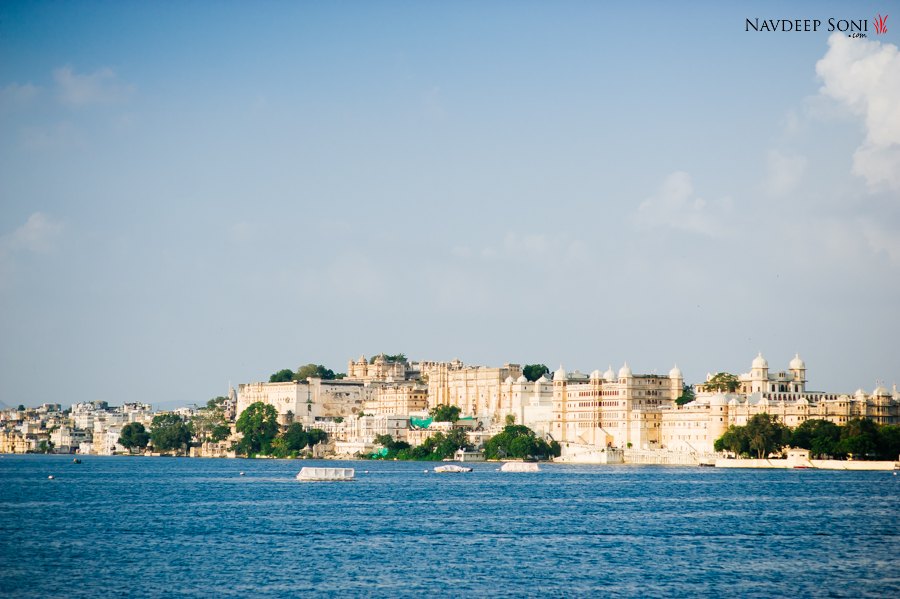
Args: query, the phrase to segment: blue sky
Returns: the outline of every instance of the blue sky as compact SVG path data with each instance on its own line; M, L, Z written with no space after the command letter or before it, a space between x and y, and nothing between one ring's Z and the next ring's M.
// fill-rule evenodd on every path
M845 391L900 379L896 347L900 332L900 72L896 2L733 6L710 2L689 13L667 3L516 2L412 3L9 3L0 8L0 401L11 404L94 400L201 403L233 384L265 379L272 371L316 361L342 372L351 356L401 352L418 359L461 359L469 363L540 362L588 371L628 361L636 372L666 372L676 361L691 383L716 370L743 372L759 350L778 368L800 351L815 389ZM816 32L745 32L745 18L869 19L867 39ZM876 14L890 14L887 34L875 35L872 22Z

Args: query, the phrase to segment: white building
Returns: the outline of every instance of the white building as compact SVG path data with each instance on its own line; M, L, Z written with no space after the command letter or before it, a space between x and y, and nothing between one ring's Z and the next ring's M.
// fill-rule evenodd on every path
M868 418L879 424L900 424L900 395L879 385L870 395L861 389L852 394L812 391L807 390L806 365L797 354L790 362L786 371L770 372L767 360L760 354L752 361L750 372L738 375L739 387L734 393L725 393L713 387L711 375L707 375L707 381L697 385L696 400L682 406L673 406L663 411L661 445L671 450L707 453L714 451L714 443L731 425L744 426L754 415L765 413L775 416L784 424L793 428L810 419L822 419L841 425L854 418Z
M278 412L280 424L299 422L308 427L313 425L317 418L357 416L364 408L364 404L374 397L374 389L360 381L338 380L324 380L316 378L310 378L304 381L294 381L275 383L251 383L239 385L236 413L238 417L251 403L260 402L274 406Z
M634 375L627 362L616 375L610 367L604 375L595 369L585 382L583 376L572 379L561 366L553 375L553 420L551 430L552 437L561 444L571 443L602 448L606 447L652 449L660 446L661 410L672 405L683 391L683 375L676 366L667 376L650 374Z

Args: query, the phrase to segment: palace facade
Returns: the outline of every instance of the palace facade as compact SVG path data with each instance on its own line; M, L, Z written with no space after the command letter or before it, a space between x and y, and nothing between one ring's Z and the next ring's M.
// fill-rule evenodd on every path
M767 360L760 354L752 361L750 372L738 375L739 387L732 393L718 391L711 383L712 375L707 375L707 381L698 385L695 400L682 406L672 405L662 413L661 446L676 451L712 453L714 442L732 425L743 426L755 415L765 413L775 416L784 424L793 428L810 419L822 419L841 425L854 418L868 418L879 424L900 424L900 397L895 386L892 392L879 384L870 394L859 388L853 395L806 390L806 365L799 355L795 356L784 371L770 372Z
M627 363L616 373L610 368L602 375L598 369L586 376L576 372L568 375L561 366L553 375L552 423L551 436L562 444L572 443L597 447L634 447L648 449L659 447L662 410L671 406L683 391L683 375L677 367L672 368L668 375L642 374L634 375Z

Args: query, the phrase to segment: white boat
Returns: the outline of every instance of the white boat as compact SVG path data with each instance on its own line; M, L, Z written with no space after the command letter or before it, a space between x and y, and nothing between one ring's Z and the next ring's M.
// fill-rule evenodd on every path
M450 473L471 472L473 469L469 467L460 466L455 464L450 464L442 466L436 467L434 469L434 473Z
M537 463L529 462L505 462L499 471L504 472L539 472L540 469Z
M297 480L306 482L323 481L352 481L355 477L355 470L351 468L323 467L303 467L300 472L295 476Z

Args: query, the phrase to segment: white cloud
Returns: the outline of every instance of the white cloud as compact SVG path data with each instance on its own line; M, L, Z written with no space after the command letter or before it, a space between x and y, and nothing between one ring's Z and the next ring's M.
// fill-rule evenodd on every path
M25 251L37 253L46 253L52 250L54 242L62 228L62 223L53 220L41 212L32 213L25 223L12 232L0 237L0 252L14 252Z
M18 107L26 105L37 96L39 92L39 88L29 83L22 85L16 83L12 83L0 89L0 108L9 108Z
M709 203L695 195L692 180L688 172L676 171L667 176L656 194L641 203L635 216L635 221L640 227L650 228L667 227L715 237L725 234L725 214L731 209L731 201L727 198Z
M487 261L527 261L533 264L540 263L546 266L562 264L577 265L585 260L589 253L588 249L585 243L578 239L574 239L564 234L549 235L544 233L519 233L509 230L504 236L502 242L495 246L487 246L478 251L478 256ZM457 246L450 251L455 257L466 258L475 255L468 246Z
M79 107L95 104L108 104L120 101L133 92L133 86L121 83L117 78L116 74L111 68L102 68L90 74L77 74L69 65L54 70L53 76L58 88L58 94L60 101L67 105Z
M889 231L883 226L877 223L869 221L864 221L861 225L862 233L870 249L877 254L885 254L892 263L900 265L900 240L895 231Z
M786 194L793 190L802 179L808 162L805 157L798 155L789 155L777 150L771 150L768 155L767 162L767 178L763 185L769 194L777 196Z
M840 34L834 34L829 39L829 49L823 58L816 63L816 71L824 84L819 93L841 102L855 114L863 118L866 132L865 141L854 153L852 173L864 178L871 188L900 190L900 54L896 45L861 39L852 39Z

